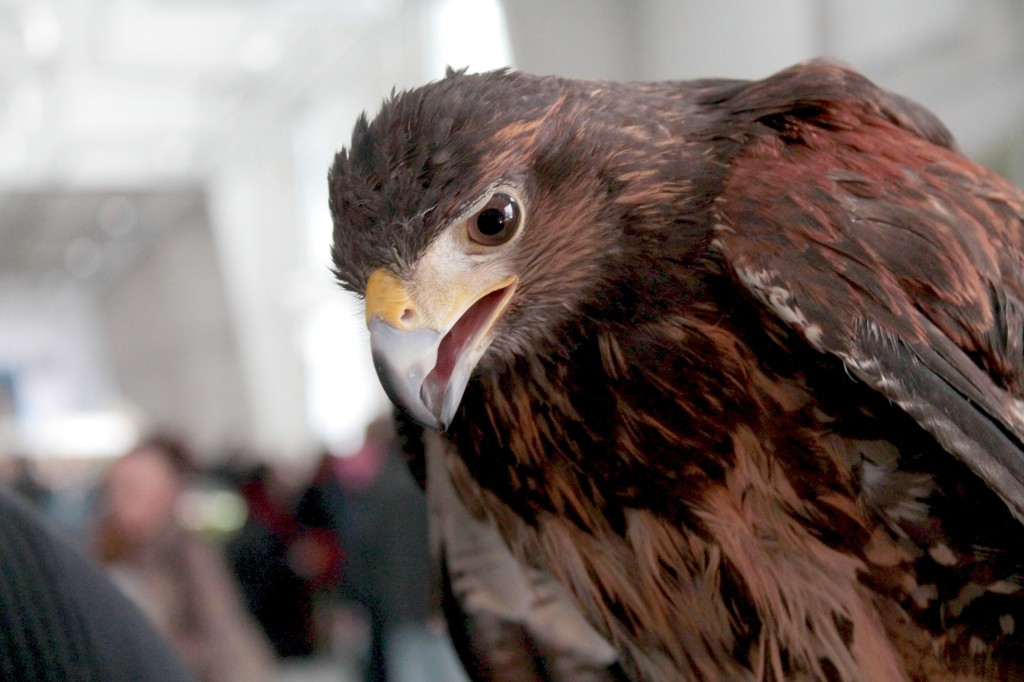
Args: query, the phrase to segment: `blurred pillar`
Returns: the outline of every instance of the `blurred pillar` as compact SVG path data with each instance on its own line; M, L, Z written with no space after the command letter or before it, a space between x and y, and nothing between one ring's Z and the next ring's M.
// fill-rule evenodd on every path
M178 431L197 447L200 455L210 456L226 445L244 442L250 420L246 407L234 331L227 317L228 307L204 204L199 192L183 194L175 223L162 230L139 258L100 296L101 317L112 365L124 398L142 411L147 426Z
M311 445L306 419L305 394L295 314L286 303L291 279L302 263L304 236L296 217L296 193L292 161L286 140L255 140L245 152L234 156L214 173L208 186L212 222L240 354L251 427L246 444L271 458L292 457L309 451Z

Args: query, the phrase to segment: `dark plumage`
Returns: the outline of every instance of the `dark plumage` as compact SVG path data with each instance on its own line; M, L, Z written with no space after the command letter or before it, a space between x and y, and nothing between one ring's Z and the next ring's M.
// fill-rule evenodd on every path
M945 128L927 111L838 66L808 62L758 82L585 83L509 72L459 75L390 98L372 122L363 117L330 171L335 263L341 284L365 297L375 362L387 391L410 416L444 431L447 470L465 508L496 528L521 564L549 571L569 590L581 612L617 651L623 671L636 680L901 680L1020 679L1024 674L1024 542L1024 315L1023 196L1017 188L958 154Z

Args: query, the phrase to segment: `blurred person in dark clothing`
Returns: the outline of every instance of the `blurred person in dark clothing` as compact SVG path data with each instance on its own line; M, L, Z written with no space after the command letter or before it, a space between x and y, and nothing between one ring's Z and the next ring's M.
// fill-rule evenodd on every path
M443 628L432 628L434 579L430 558L427 509L423 492L412 476L399 447L391 416L378 419L368 426L363 447L351 457L337 458L338 474L344 494L343 517L340 527L348 558L344 577L348 590L366 609L370 622L370 647L364 672L364 682L403 682L410 678L402 671L417 670L415 680L452 680L454 659L445 647Z
M299 546L306 550L298 556L305 559L304 573L314 593L314 606L318 629L322 635L333 636L338 614L338 607L344 572L347 567L347 557L342 541L341 524L343 517L345 495L338 480L335 463L338 458L326 449L321 452L312 480L301 494L296 509L296 517L303 528Z
M51 493L49 489L41 483L33 472L29 460L24 456L18 455L0 456L0 485L18 494L24 499L38 507L44 506Z
M242 605L237 588L219 553L185 528L177 521L176 505L193 465L184 445L169 437L156 437L141 444L112 464L102 487L95 538L95 552L115 582L150 618L201 680L215 682L254 682L273 679L275 672L269 647Z

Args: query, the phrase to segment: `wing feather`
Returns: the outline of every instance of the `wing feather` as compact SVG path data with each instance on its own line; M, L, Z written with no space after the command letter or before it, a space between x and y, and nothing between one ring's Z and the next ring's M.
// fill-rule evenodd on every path
M802 111L776 113L777 134L755 135L732 162L724 191L716 201L716 244L740 283L778 317L799 331L815 349L840 357L850 373L897 404L999 494L1019 520L1024 520L1024 382L1021 248L1024 194L1004 180L958 155L918 108L877 90L892 111L840 101L816 110L813 121Z
M1024 445L1019 434L1000 419L1000 396L993 394L992 387L977 382L969 364L954 365L945 355L928 346L917 345L912 347L904 340L880 329L871 322L859 321L858 346L862 360L846 360L856 376L898 405L936 438L943 446L969 464L976 474L998 493L1020 519L1024 505Z

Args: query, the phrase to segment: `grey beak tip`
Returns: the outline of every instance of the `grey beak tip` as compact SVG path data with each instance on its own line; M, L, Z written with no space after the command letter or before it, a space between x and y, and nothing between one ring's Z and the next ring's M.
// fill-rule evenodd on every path
M371 348L374 366L383 388L391 401L413 420L428 428L442 428L439 419L424 403L420 392L423 381L432 369L441 334L433 330L424 329L413 332L399 331L378 318L370 322Z

